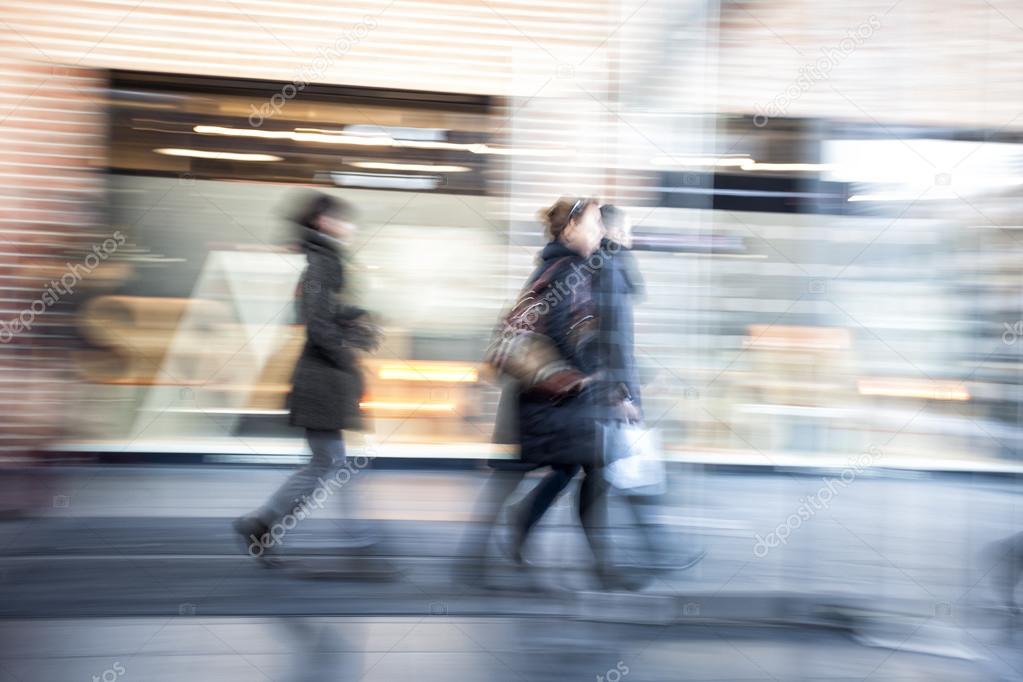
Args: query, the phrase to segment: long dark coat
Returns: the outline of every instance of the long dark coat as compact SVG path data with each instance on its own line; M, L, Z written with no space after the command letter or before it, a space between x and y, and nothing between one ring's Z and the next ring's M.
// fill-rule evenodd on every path
M314 230L307 229L304 234L303 248L307 256L308 265L302 276L299 289L299 313L306 326L307 335L304 347L293 374L293 385L290 400L292 425L319 430L360 429L365 422L359 405L365 386L356 351L345 343L343 322L364 311L341 303L339 298L345 283L339 243Z
M606 239L602 241L600 267L594 275L594 288L599 320L598 357L602 371L596 388L602 404L610 408L605 417L615 418L614 405L627 396L637 407L641 405L640 385L635 356L633 303L642 297L644 285L634 253L622 246Z
M553 401L548 396L523 393L518 396L518 433L521 460L536 465L562 463L597 464L601 457L592 389L587 390L561 401ZM541 263L531 280L536 279L545 268L554 264L558 272L548 289L553 301L543 321L544 333L552 339L564 359L584 374L593 375L598 371L596 310L593 298L593 270L587 267L586 261L559 242L550 242L541 253Z

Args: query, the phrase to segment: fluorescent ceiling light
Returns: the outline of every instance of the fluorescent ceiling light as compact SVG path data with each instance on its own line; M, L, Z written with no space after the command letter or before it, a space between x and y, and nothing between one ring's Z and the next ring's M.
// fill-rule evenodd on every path
M714 157L709 156L701 157L679 157L666 155L653 158L651 162L654 166L665 167L734 167L746 171L791 172L821 172L831 170L831 165L827 164L797 163L767 163L757 162L747 155Z
M348 164L354 167L378 170L409 171L440 172L455 173L471 171L468 166L450 165L416 164L408 163L384 162L359 161L355 161Z
M374 411L397 411L402 412L406 411L417 412L454 412L456 405L451 402L402 402L380 401L366 401L360 403L360 407L367 410Z
M692 157L678 156L680 157L664 155L653 158L650 162L656 166L687 166L740 167L746 163L753 163L753 159L745 155L741 156L727 157L694 156Z
M958 198L958 195L949 190L941 190L937 188L932 191L928 190L918 193L893 191L858 194L854 194L848 198L847 202L883 202L887 201L892 202L910 202L934 200L949 200Z
M346 187L359 187L379 189L399 189L417 191L428 191L433 190L440 186L440 176L426 175L418 176L394 174L358 173L331 172L329 176L336 185Z
M204 125L195 125L193 131L200 134L269 139L282 139L307 143L428 149L463 151L484 155L507 155L543 157L561 155L567 152L563 149L540 149L496 147L481 143L463 144L439 141L419 140L398 140L386 134L370 135L344 133L302 132L313 129L279 130L267 130Z
M339 129L334 128L296 127L295 131L301 133L317 133L341 135L353 135L361 137L392 138L397 140L414 141L443 141L446 137L446 130L409 127L388 126L372 124L351 124Z
M447 130L434 128L422 128L406 126L384 126L372 124L351 124L344 127L344 132L349 134L364 135L388 135L396 139L409 140L427 140L438 141L446 139Z
M750 160L750 162L742 165L740 169L748 171L767 171L790 172L798 172L802 171L811 172L824 172L832 169L831 164L797 163L763 163Z
M153 151L164 155L173 156L240 161L259 162L264 162L283 161L282 157L268 154L250 153L241 153L175 148L158 148Z
M858 381L858 391L861 395L927 399L949 401L969 401L971 397L968 388L955 382L943 381L925 381L909 379L868 379Z

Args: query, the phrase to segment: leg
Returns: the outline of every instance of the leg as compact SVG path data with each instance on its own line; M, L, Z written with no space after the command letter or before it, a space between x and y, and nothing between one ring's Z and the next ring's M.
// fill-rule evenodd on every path
M463 543L461 555L471 562L481 562L485 559L492 531L507 500L515 491L527 472L525 468L519 469L499 469L492 472L484 484L473 513L475 529L470 529Z
M1008 595L1007 601L1011 609L1015 612L1019 612L1019 606L1016 600L1015 595L1016 589L1023 578L1023 532L1013 537L1011 546L1010 575L1007 589Z
M643 550L646 555L646 564L651 565L656 565L660 563L658 556L660 548L667 546L658 528L651 518L660 496L625 495L626 506L631 514L636 529L643 543Z
M1023 533L1019 533L1013 536L993 543L988 549L989 560L993 565L990 571L995 588L1002 603L1013 612L1019 612L1019 607L1015 595L1018 585L1023 577Z
M304 497L316 491L319 484L323 490L323 496L312 495L317 506L336 489L341 488L341 482L336 480L321 481L337 466L344 462L344 445L340 431L323 431L307 429L306 436L312 455L308 462L285 481L282 485L260 509L253 513L236 519L233 524L234 530L241 538L251 556L266 561L265 551L278 544L283 534L275 535L278 521L296 509L300 503L305 504Z
M521 561L521 551L533 526L539 521L557 498L560 493L567 487L579 469L579 465L565 464L552 466L552 469L521 504L521 509L515 522L515 533L512 550L514 558Z
M578 465L556 465L550 471L523 502L523 513L520 520L520 526L523 536L527 535L531 529L543 516L559 495L568 485L579 470Z
M579 516L598 567L598 573L604 573L609 560L609 556L604 536L607 530L607 495L609 487L604 477L602 468L586 466L584 470L584 478L580 489L579 500Z
M306 429L306 436L312 455L309 462L289 477L256 514L267 526L273 525L279 519L292 511L304 497L314 492L318 485L323 487L325 492L330 494L342 484L338 481L323 481L335 468L343 465L345 461L345 450L341 432L337 430L322 430Z

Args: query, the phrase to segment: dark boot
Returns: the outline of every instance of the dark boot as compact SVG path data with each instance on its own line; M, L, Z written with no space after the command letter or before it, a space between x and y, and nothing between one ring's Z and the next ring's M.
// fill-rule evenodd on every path
M240 538L247 554L261 561L265 565L269 565L266 555L270 549L268 542L270 527L261 519L254 515L247 515L236 519L231 525Z

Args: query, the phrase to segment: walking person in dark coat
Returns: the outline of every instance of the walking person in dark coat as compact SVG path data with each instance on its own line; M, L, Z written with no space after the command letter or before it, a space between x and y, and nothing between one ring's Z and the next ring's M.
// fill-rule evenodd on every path
M604 457L601 424L613 418L633 422L640 420L639 382L635 366L633 346L632 298L642 290L642 281L632 255L627 249L632 243L625 213L608 204L600 209L602 236L599 250L588 259L592 274L590 284L590 302L596 321L591 347L592 376L588 394L588 442L593 457L599 458L598 465L602 465ZM538 522L583 466L580 464L555 466L514 513L516 526L513 536L513 556L519 558L533 526ZM600 567L606 583L610 578L609 566ZM592 494L584 486L579 495ZM607 491L602 483L601 496ZM606 551L601 559L608 562Z
M640 385L635 355L633 306L643 295L644 283L632 250L632 223L624 211L610 204L600 207L601 221L604 232L599 251L588 260L593 267L592 295L597 324L595 347L595 365L598 369L592 376L590 391L592 412L600 440L594 451L602 453L602 465L619 457L629 456L627 452L617 452L621 444L612 439L605 439L603 429L617 424L636 423L642 420ZM513 541L513 555L519 557L531 530L580 470L579 466L554 467L515 512L517 527ZM663 540L651 519L659 501L658 496L625 494L624 499L644 543L647 559L655 569L660 569ZM648 576L622 574L619 566L613 568L607 562L602 575L605 583L632 588L640 587ZM700 560L704 553L699 552L681 560L675 568L688 568Z
M643 421L642 399L635 351L634 328L634 306L644 298L644 283L637 260L633 252L632 222L627 213L614 205L606 204L600 208L605 234L600 249L612 255L598 274L598 308L600 312L600 355L606 372L601 387L604 405L612 406L624 399L626 410L607 410L603 416L605 423L634 423ZM622 491L625 509L630 513L644 546L645 555L643 568L646 574L633 570L626 583L628 587L639 587L655 573L669 569L680 570L691 568L705 556L702 550L692 551L685 555L670 558L666 552L667 538L654 521L655 513L662 503L661 494L634 494L629 491ZM616 445L613 439L605 444L605 463L630 455L619 441Z
M550 466L554 475L570 480L580 469L585 473L579 496L578 512L597 563L598 574L603 575L606 554L602 536L604 524L603 504L607 486L602 475L594 396L591 384L600 373L597 345L597 319L594 299L593 280L596 264L592 262L602 234L597 200L563 198L542 214L551 240L540 253L540 263L528 281L504 329L517 339L518 332L527 332L526 337L547 339L541 348L535 345L515 358L515 363L529 366L538 355L546 359L527 373L534 378L527 385L512 382L503 392L497 430L507 437L507 422L514 422L515 438L520 447L520 466L496 471L489 481L480 508L490 523L528 470ZM513 542L516 556L524 538L520 527ZM479 542L470 556L482 560ZM486 491L497 496L488 499ZM521 329L523 319L528 329Z
M372 350L378 343L379 335L367 312L345 300L347 285L342 259L345 245L355 234L354 211L346 202L318 193L306 199L296 219L308 265L299 282L299 314L306 327L306 341L294 371L290 399L290 424L303 428L312 455L309 461L286 481L259 510L235 521L235 530L244 538L250 553L257 557L279 541L278 533L270 533L289 514L304 519L310 495L322 506L318 497L330 495L342 485L341 477L329 475L347 462L341 429L358 430L363 427L363 416L359 405L365 385L358 359L358 350Z

